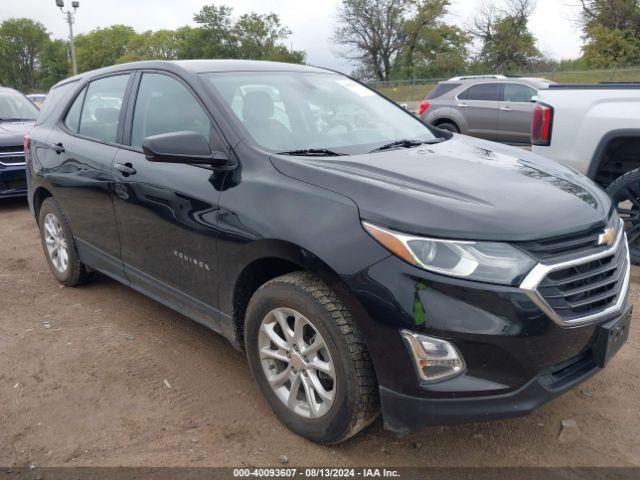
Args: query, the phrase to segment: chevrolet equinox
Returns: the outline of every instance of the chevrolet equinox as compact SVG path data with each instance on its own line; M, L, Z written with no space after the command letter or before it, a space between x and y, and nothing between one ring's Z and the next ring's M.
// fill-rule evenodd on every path
M25 144L30 205L40 230L43 249L54 276L66 287L77 286L99 271L217 331L246 353L254 379L276 416L290 429L316 442L337 443L352 436L382 414L385 427L400 434L422 426L524 415L603 369L627 338L632 309L628 302L629 262L623 226L605 193L580 173L530 152L436 129L349 77L314 67L265 62L197 60L123 64L79 75L56 84Z

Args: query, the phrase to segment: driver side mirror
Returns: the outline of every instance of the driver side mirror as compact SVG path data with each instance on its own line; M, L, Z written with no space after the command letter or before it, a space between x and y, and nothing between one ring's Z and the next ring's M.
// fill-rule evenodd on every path
M531 103L537 103L538 101L538 97L539 99L538 95L533 95L530 100Z
M218 170L233 170L237 164L222 151L212 151L208 142L204 136L192 131L177 131L151 136L144 139L142 147L146 159L153 162L176 163L198 165L209 165Z

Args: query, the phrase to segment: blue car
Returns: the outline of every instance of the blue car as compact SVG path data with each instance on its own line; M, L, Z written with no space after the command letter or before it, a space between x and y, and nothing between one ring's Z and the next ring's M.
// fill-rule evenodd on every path
M25 169L25 161L23 143L25 135L30 131L39 112L38 108L20 92L3 86L0 90L0 198L8 197L27 196L27 187Z

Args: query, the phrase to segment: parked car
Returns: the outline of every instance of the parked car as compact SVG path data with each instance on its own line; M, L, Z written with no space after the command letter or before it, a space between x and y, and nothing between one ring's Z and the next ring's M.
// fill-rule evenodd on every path
M28 94L27 96L38 108L42 108L43 105L47 95L45 94L39 93L35 93L33 94Z
M382 413L386 428L402 433L422 426L524 415L603 369L627 338L631 307L628 301L629 267L622 225L605 192L576 171L528 151L435 129L358 82L333 72L307 66L264 62L203 60L122 64L73 77L56 85L27 143L30 205L40 230L44 252L54 276L67 287L88 281L91 270L102 272L213 329L245 351L253 377L277 417L290 429L316 442L335 443L354 435Z
M526 144L530 143L531 117L538 90L553 84L549 80L534 78L510 78L500 75L456 77L438 84L420 104L418 114L424 121L441 129L485 139L513 144Z
M5 87L0 87L0 198L7 197L25 196L27 192L23 139L25 135L32 128L33 123L39 112L36 106L18 91Z
M533 113L532 132L533 151L568 165L589 177L608 191L613 198L619 214L624 221L628 236L631 261L640 264L640 185L634 183L639 176L629 173L640 167L640 84L612 83L589 85L554 85L539 91L538 102Z

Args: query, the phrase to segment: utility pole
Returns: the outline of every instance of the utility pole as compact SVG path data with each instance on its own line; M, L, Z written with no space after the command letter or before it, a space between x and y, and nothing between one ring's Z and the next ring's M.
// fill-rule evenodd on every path
M71 4L73 10L70 9L64 10L64 0L56 0L56 5L66 17L65 19L69 26L69 34L70 50L72 63L73 75L78 75L74 40L73 26L75 19L75 14L79 6L79 1L72 1Z

